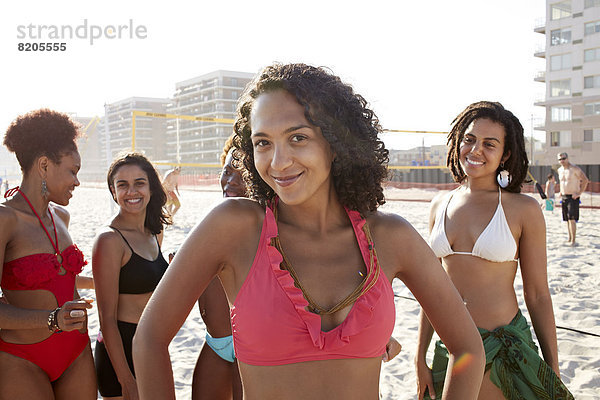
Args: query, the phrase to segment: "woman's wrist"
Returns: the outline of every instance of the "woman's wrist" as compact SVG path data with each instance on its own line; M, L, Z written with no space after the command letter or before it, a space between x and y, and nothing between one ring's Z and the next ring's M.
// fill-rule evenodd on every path
M58 314L61 308L59 307L49 313L48 317L47 322L48 329L53 333L58 333L62 331L59 326L58 319Z

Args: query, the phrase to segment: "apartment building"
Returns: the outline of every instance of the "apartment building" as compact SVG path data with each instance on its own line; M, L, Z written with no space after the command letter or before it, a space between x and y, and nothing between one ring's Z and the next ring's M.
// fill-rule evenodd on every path
M93 117L83 116L79 116L76 114L70 114L71 119L80 125L81 134L77 142L78 150L81 156L82 162L81 168L78 175L80 181L101 181L105 179L106 175L106 163L101 154L100 133L97 127L102 117L98 116Z
M534 56L544 58L546 62L546 69L537 73L534 80L545 84L545 94L544 99L534 103L545 108L546 112L544 124L535 128L546 132L546 142L543 154L536 154L536 164L547 165L556 164L556 155L560 152L568 152L573 163L582 164L600 164L600 0L546 0L545 20L537 22L534 31L545 35L545 45L535 51Z
M169 114L184 115L196 117L224 119L234 120L238 99L245 87L255 75L253 73L219 70L177 83L175 92L167 109ZM166 155L170 162L174 162L198 164L219 164L219 157L225 142L232 132L232 123L178 119L169 119L167 125Z
M115 156L122 151L133 149L143 153L153 161L163 161L167 159L166 144L166 119L143 116L137 116L135 120L135 148L132 139L133 111L142 111L161 114L165 113L170 100L166 98L131 97L109 104L105 104L105 114L99 122L98 127L100 146L100 157L104 162L105 167L109 165Z

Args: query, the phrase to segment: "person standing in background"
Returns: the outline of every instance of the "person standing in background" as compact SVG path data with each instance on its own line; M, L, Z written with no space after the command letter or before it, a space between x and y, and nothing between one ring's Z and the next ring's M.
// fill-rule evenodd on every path
M545 209L548 211L554 211L555 197L555 189L556 181L553 173L549 173L547 176L547 180L545 188L545 193L547 197L545 200Z
M165 207L172 217L173 217L180 207L181 205L179 198L178 182L181 170L181 166L178 166L173 169L167 172L164 179L162 184L164 189L167 193L167 203Z
M580 197L587 187L589 180L582 170L577 166L569 161L567 153L563 152L558 154L558 161L561 166L558 170L560 187L560 193L562 197L562 207L563 221L567 221L568 233L568 240L567 244L571 246L575 246L576 236L576 223L579 219L579 209Z

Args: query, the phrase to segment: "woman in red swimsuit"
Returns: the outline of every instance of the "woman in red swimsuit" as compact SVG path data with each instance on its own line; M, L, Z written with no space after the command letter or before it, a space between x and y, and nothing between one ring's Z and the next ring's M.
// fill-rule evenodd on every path
M175 399L168 347L198 297L217 274L230 301L233 338L245 399L347 399L378 400L382 357L395 324L395 307L391 281L399 277L414 294L451 350L451 367L445 391L445 399L475 399L483 372L483 347L474 324L459 295L426 242L402 217L376 211L384 203L382 183L387 174L388 152L378 137L382 127L364 99L329 71L301 64L275 65L265 68L248 86L239 103L235 129L235 157L242 169L251 199L234 198L223 201L188 236L143 313L133 345L139 392L143 399Z
M0 258L3 264L0 268L1 286L8 304L0 304L0 399L96 399L96 381L87 328L87 309L91 307L90 302L80 299L75 288L75 278L85 264L82 253L73 243L68 231L69 214L62 206L66 206L79 183L77 176L81 162L75 141L79 132L75 124L65 114L43 109L19 117L9 126L3 142L11 152L15 152L23 173L22 186L8 191L9 200L0 205Z

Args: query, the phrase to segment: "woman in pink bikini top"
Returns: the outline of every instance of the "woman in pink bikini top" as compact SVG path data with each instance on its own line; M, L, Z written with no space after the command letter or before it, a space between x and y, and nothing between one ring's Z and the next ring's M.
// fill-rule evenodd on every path
M8 304L0 303L0 398L23 399L61 398L96 399L96 382L87 329L87 309L91 307L90 302L80 299L75 289L75 278L86 263L82 253L72 241L68 231L69 214L61 207L68 204L74 189L79 183L77 176L81 161L75 142L79 130L67 115L44 109L19 116L6 131L4 143L10 151L15 152L24 175L20 187L9 190L4 197L11 198L0 205L0 253L1 257L0 284Z
M167 346L186 318L196 299L215 276L219 277L230 303L234 346L242 379L245 399L378 399L382 356L395 324L395 307L391 281L400 277L429 313L441 335L450 341L454 357L468 357L464 369L455 369L447 389L451 399L470 399L476 394L483 370L483 351L477 331L458 295L436 258L419 234L403 218L378 212L377 207L384 203L382 181L386 176L387 151L377 136L381 129L373 112L366 105L366 101L329 71L303 64L273 65L264 69L249 86L239 102L234 141L236 163L243 171L251 199L228 199L214 209L189 235L150 300L140 322L134 344L134 359L141 398L174 399L174 390Z

